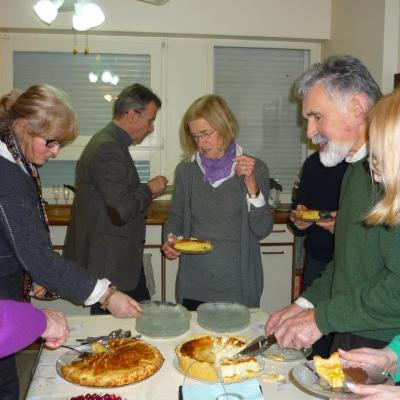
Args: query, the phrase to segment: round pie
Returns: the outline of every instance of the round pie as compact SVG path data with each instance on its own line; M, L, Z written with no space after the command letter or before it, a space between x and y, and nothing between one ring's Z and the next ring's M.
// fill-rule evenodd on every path
M181 371L190 377L197 379L209 381L219 381L219 374L225 383L235 382L257 376L260 370L260 365L255 357L244 358L236 360L230 358L242 349L250 340L237 336L210 336L206 335L193 337L179 344L176 348L176 353Z
M152 375L160 369L164 360L162 355L157 348L141 340L133 339L110 339L104 351L98 353L94 353L83 358L74 361L61 367L61 373L64 378L74 383L87 386L104 387L111 387L124 385L136 382L144 379Z

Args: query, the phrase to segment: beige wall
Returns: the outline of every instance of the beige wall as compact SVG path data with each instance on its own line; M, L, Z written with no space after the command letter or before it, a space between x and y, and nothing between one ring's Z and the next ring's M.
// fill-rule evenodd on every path
M95 0L103 9L106 15L106 22L96 31L154 33L159 34L182 34L223 35L286 38L328 39L330 32L330 14L331 0L173 0L162 6L156 6L134 0ZM0 28L57 29L71 29L71 12L62 12L49 28L34 15L32 7L38 0L0 0Z
M322 43L322 58L335 54L350 54L359 58L369 69L384 92L390 92L393 87L393 75L398 67L399 39L399 0L332 0L332 24L331 39Z

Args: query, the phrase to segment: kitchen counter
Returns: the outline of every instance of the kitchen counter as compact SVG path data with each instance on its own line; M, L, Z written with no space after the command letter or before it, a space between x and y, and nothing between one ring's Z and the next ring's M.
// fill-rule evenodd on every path
M147 217L147 225L163 225L167 217L170 205L170 200L154 200L148 208ZM55 226L63 226L68 225L71 211L71 205L62 205L48 204L46 207L46 213L49 220L49 224ZM282 209L273 210L274 224L285 224L288 222L289 212L288 213L289 205L282 205Z

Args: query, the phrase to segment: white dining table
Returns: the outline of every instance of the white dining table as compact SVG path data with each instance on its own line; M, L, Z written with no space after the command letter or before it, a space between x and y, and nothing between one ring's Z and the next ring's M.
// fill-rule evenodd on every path
M191 313L190 329L185 333L177 337L159 339L142 336L143 340L157 347L162 354L165 360L160 370L152 376L137 383L117 388L93 388L83 387L69 382L59 376L56 370L56 361L68 350L64 348L50 350L45 348L41 351L26 398L28 400L67 400L74 396L90 393L114 393L127 400L178 400L179 385L192 384L204 385L208 384L184 376L178 369L175 353L175 346L190 336L202 334L219 334L203 329L197 322L197 313ZM284 362L265 359L262 374L257 378L262 389L264 400L307 400L315 398L295 385L289 377L289 373L293 367L306 360ZM102 316L68 316L68 322L71 329L71 335L66 344L71 345L77 345L76 339L106 334L115 329L119 328L131 330L133 336L137 334L134 319L116 319L111 316ZM254 338L262 334L262 325L266 320L267 314L259 309L252 309L250 325L246 329L229 333L250 338ZM269 378L272 372L277 372L284 376L283 382L270 382Z

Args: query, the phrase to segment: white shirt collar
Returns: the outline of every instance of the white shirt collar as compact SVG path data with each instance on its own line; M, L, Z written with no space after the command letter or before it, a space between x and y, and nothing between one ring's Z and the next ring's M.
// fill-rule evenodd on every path
M1 141L0 142L0 156L4 157L5 158L9 161L15 163L16 163L12 155L9 151L5 143Z
M345 160L349 163L354 163L364 158L368 155L368 151L367 144L364 144L355 154L351 156L347 156Z

